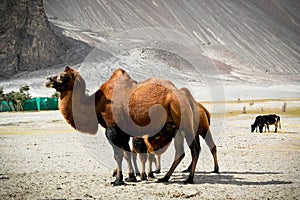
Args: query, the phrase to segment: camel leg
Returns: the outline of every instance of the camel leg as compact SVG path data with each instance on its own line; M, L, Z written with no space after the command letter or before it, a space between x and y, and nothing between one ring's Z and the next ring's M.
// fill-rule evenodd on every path
M204 139L210 150L214 160L214 169L213 173L219 173L219 169L217 155L217 149L212 137L211 131L209 130L208 130Z
M157 155L156 153L155 158L156 170L153 172L159 174L161 171L161 155Z
M219 173L219 169L217 157L217 149L212 137L212 135L210 129L208 129L208 131L204 133L200 134L205 141L210 150L214 160L214 171L211 172L215 173ZM188 168L183 171L185 173L189 172L191 171L192 163L193 162L191 162Z
M187 180L186 179L185 183L189 183L191 184L195 182L193 182L195 170L199 156L200 152L200 143L199 136L194 137L196 138L191 137L191 135L187 135L186 139L188 144L190 144L189 148L190 148L191 153L192 157L192 161L191 166L190 173Z
M111 146L113 146L114 156L115 161L116 159L117 165L116 174L116 178L114 182L112 182L110 183L114 185L114 186L123 185L125 184L123 180L122 168L122 164L123 156L122 150L114 145Z
M125 179L127 180L125 181L132 182L136 182L137 180L134 174L133 168L131 160L131 154L132 156L131 150L129 144L130 143L125 143L122 149L123 149L123 154L125 159L126 159L128 166L129 173L129 177Z
M116 181L112 182L113 186L120 185L124 185L122 170L122 163L123 157L124 155L128 163L129 171L129 178L130 182L131 180L134 176L131 160L131 151L129 145L130 136L125 133L117 127L108 127L105 132L106 136L113 148L114 153L114 157L117 163Z
M142 171L141 176L141 180L147 180L147 176L145 170L145 165L147 158L147 154L145 153L139 153L140 162L141 162Z
M123 180L122 170L122 166L123 154L122 150L118 141L116 138L118 138L118 133L117 128L113 127L108 127L105 132L105 134L111 145L113 149L114 153L114 159L115 159L117 164L116 175L116 180L113 182L111 183L115 186L119 185L123 185L125 184Z
M213 154L214 164L214 171L211 172L213 173L220 173L219 170L218 162L217 155L217 149L215 145L211 150L212 156Z
M172 174L176 168L177 166L181 161L184 157L185 155L184 151L184 147L183 142L184 144L184 139L183 135L179 132L178 131L174 139L175 149L175 158L172 165L166 175L162 178L158 179L158 182L168 182L169 179Z
M148 177L151 178L155 178L155 177L152 170L152 162L155 162L155 159L154 154L148 153L147 152L148 167Z
M135 175L138 176L140 176L141 175L137 165L137 151L136 153L133 149L132 154L132 158L135 171Z

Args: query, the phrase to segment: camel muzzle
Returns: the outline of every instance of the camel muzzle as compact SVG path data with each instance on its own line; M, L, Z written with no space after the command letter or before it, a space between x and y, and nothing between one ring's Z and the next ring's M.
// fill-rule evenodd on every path
M50 76L46 77L46 78L44 82L45 87L49 88L53 88L55 84L57 77L58 76Z

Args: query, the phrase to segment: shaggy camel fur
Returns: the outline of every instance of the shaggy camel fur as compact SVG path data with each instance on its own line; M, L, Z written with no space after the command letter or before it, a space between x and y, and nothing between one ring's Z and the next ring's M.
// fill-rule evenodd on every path
M146 140L142 138L135 139L131 142L133 142L133 151L139 154L141 164L142 168L141 179L146 181L145 167L145 163L148 159L148 176L153 177L152 166L152 162L156 162L156 172L160 172L161 167L160 164L160 160L161 154L165 152L169 145L172 139L158 133L158 136L149 138ZM189 98L192 107L194 112L194 117L197 116L199 117L194 120L198 123L197 135L199 135L203 138L210 149L214 160L214 168L213 173L219 173L219 169L217 157L217 149L212 137L209 126L210 126L210 114L208 110L200 103L195 101L190 91L186 88L181 88L180 92ZM137 167L136 160L136 154L133 154L133 162L135 170L139 175L140 173ZM183 172L189 172L191 168L191 164L185 171ZM156 144L160 144L160 148L157 148ZM156 159L155 161L152 154L155 154ZM170 128L167 130L172 131L172 129Z
M45 86L54 88L60 93L59 104L59 108L66 121L75 129L81 132L96 134L98 127L98 123L106 129L105 135L113 147L114 157L117 163L117 171L116 180L111 184L118 185L123 185L122 162L124 156L127 161L129 170L129 181L135 181L131 160L131 154L129 146L129 140L132 133L137 137L143 137L148 138L159 132L167 122L172 123L176 128L186 134L177 133L175 137L175 148L176 150L174 162L165 176L157 181L163 182L167 182L177 166L184 156L183 142L185 138L190 148L192 157L192 164L189 176L185 182L188 183L193 183L195 169L200 151L200 147L199 138L195 136L192 110L187 98L169 81L153 78L138 84L122 69L117 69L110 78L110 79L103 84L96 93L91 96L85 94L86 87L83 79L76 70L67 67L60 75L56 76L47 77L45 81Z

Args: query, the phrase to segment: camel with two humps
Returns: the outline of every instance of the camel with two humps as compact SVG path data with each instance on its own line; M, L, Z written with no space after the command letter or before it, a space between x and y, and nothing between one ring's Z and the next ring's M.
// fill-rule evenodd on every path
M153 135L159 132L166 123L172 123L176 128L186 134L177 133L174 138L176 151L174 162L164 177L157 181L167 182L177 166L183 158L184 151L182 143L185 139L191 149L192 163L190 173L185 183L193 183L195 169L200 151L199 137L195 137L192 109L187 98L169 81L154 78L138 83L131 78L128 73L121 69L115 70L112 76L91 96L86 95L86 87L85 82L78 71L67 66L61 74L54 76L47 77L44 83L46 87L54 88L60 93L59 102L59 109L68 124L80 132L93 134L97 134L98 124L105 128L105 134L113 149L114 153L114 158L117 164L117 171L116 178L112 185L123 185L122 162L124 157L128 163L129 175L128 181L136 181L132 166L129 142L132 133L139 137L145 137ZM169 134L168 132L163 134Z
M134 138L132 142L133 151L139 155L142 168L142 173L139 172L136 162L136 154L134 154L133 159L134 167L137 174L141 174L141 179L146 180L145 166L145 162L148 161L148 176L154 179L152 168L153 161L156 165L156 170L153 172L160 172L161 168L160 162L161 156L166 150L172 140L172 138L166 135L165 136L160 133L159 132L156 136L148 138ZM214 162L214 168L213 173L219 173L219 169L217 157L217 149L212 137L210 129L210 114L208 110L200 103L195 101L191 93L187 88L183 88L179 90L183 94L189 99L191 107L193 108L194 118L195 123L198 122L196 137L200 136L203 138L210 149ZM170 126L165 132L169 131L174 134L175 132L174 127ZM191 164L187 169L182 172L189 172L191 168ZM157 144L161 144L158 148ZM155 159L153 156L154 153Z

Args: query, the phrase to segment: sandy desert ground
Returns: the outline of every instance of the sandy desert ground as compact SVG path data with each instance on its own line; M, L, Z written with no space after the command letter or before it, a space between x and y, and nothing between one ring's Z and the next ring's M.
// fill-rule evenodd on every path
M158 183L154 180L134 183L129 183L125 186L113 187L110 183L113 179L111 175L115 164L112 157L112 150L103 135L93 136L80 134L70 128L65 122L58 111L49 111L45 112L11 113L0 113L0 199L300 199L300 116L281 115L282 129L273 134L274 126L271 126L271 133L250 133L250 125L254 121L255 114L236 115L220 119L214 117L212 121L221 121L212 125L213 134L219 130L219 134L214 138L217 144L220 170L220 174L213 174L209 172L213 169L213 161L205 147L202 143L203 150L197 165L197 169L195 177L195 184L182 184L188 175L180 172L190 163L190 152L186 149L186 156L183 161L178 167L168 183ZM173 157L173 145L162 157L163 163L163 172L156 177L161 177L166 172Z

